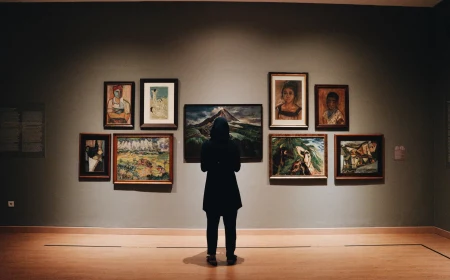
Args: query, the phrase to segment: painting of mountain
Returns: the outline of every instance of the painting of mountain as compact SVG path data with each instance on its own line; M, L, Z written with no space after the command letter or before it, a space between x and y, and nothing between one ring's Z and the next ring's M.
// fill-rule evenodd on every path
M186 161L191 162L200 162L201 145L210 138L210 130L215 119L219 117L223 117L228 121L230 129L230 138L239 146L242 160L249 162L262 160L262 104L240 105L230 105L185 105L184 110L184 156Z

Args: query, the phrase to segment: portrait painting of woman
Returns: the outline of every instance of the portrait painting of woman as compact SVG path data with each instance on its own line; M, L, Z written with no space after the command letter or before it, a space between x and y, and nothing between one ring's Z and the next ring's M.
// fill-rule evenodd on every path
M269 73L270 117L270 128L281 128L285 129L294 128L308 128L307 119L307 73Z
M134 126L134 82L104 82L104 129L132 129Z
M300 120L302 116L301 115L301 107L297 104L299 99L298 86L299 82L295 81L284 81L281 91L281 98L282 102L276 106L276 114L275 119L290 120Z

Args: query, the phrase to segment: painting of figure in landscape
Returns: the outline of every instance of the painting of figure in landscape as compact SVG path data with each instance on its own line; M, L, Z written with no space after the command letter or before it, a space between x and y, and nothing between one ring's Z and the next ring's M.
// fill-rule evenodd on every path
M270 176L271 179L281 179L285 178L289 179L296 178L327 178L327 138L325 134L304 135L294 134L269 134L270 148L271 155L269 164Z
M164 120L168 119L168 87L150 87L150 101L149 112L150 119L164 119Z
M223 117L228 121L230 129L230 138L237 144L240 149L241 159L248 161L260 161L262 158L262 105L185 105L185 114L184 145L185 161L200 162L201 147L204 141L210 138L210 130L214 121L218 117Z
M178 125L178 79L140 79L140 127L142 130L163 129L177 129Z
M164 135L155 135L149 134L145 135L139 134L127 134L129 135L114 134L114 183L130 183L134 184L145 183L171 183L173 178L172 170L173 166L172 154L173 138L172 134Z

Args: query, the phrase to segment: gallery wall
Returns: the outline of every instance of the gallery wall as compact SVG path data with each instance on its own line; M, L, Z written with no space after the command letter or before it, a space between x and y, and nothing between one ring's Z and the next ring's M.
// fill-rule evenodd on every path
M436 55L433 61L435 68L435 72L433 84L434 101L433 105L434 111L434 162L433 166L435 193L435 222L436 226L450 231L450 191L449 186L450 174L449 170L450 164L446 164L450 161L448 157L448 146L450 143L446 141L450 135L450 130L447 128L450 122L447 122L448 115L446 102L450 100L450 82L448 78L450 73L450 56L448 52L450 45L450 6L449 1L442 1L434 10L435 37L434 52Z
M433 226L433 157L429 155L430 137L434 133L430 83L432 75L430 36L432 8L414 8L299 4L247 3L95 3L23 4L0 4L0 34L3 42L0 46L0 78L2 102L33 102L46 104L46 158L0 158L0 225L99 227L204 228L206 218L201 208L205 178L198 163L185 163L183 157L183 104L263 104L263 158L261 162L244 163L237 177L244 206L239 212L237 228L302 228L400 226ZM141 78L179 78L179 129L170 132L174 134L174 183L172 187L115 185L111 182L78 182L78 141L80 133L143 133L139 128L139 82ZM270 181L268 174L268 133L319 133L314 128L314 84L349 84L350 130L345 132L326 131L328 138L328 180L308 180ZM354 134L382 133L385 137L385 179L380 181L355 180L337 183L334 179L334 137L335 133ZM309 128L305 130L268 130L268 72L309 72ZM136 125L133 131L103 130L103 81L136 81ZM407 148L406 161L394 161L394 148L398 144ZM15 200L15 208L7 208L7 200Z

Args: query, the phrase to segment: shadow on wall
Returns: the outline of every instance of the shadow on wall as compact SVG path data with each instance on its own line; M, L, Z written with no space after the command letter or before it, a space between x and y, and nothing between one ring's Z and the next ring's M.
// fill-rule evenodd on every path
M161 185L141 184L114 184L114 190L131 191L145 192L166 193L171 193L172 191L172 185Z

